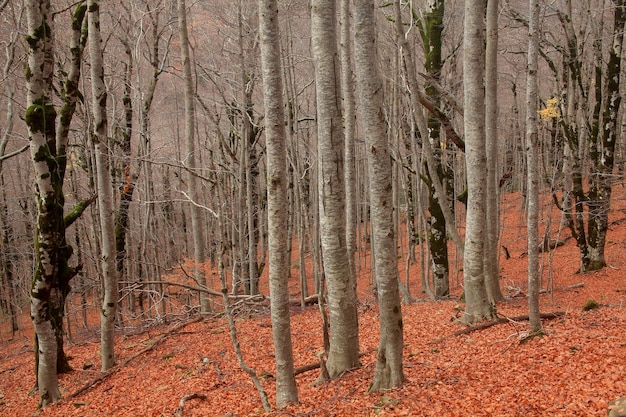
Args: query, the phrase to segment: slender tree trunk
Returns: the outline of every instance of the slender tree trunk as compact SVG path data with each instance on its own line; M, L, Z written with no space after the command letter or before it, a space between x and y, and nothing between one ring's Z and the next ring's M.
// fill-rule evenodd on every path
M282 90L279 29L278 18L278 5L276 0L259 0L261 54L263 78L268 174L267 173L268 192L269 270L272 326L277 374L276 379L276 401L279 408L298 401L294 372L294 362L291 338L288 283L290 266L290 260L286 256L291 237L284 235L284 225L288 217L287 198L287 186L288 178L287 171L285 123Z
M70 127L79 97L79 85L83 52L86 42L86 31L87 20L85 16L87 8L86 3L79 3L75 9L71 22L72 34L70 42L70 66L63 84L64 95L56 126L56 147L55 154L58 161L58 176L54 177L58 187L63 188L66 164L66 150ZM56 284L58 286L60 295L53 304L52 313L55 317L53 323L57 340L57 373L64 373L72 370L64 350L64 340L63 319L65 311L65 300L70 291L69 283L82 267L80 263L75 267L70 267L68 263L73 251L72 247L64 241L63 245L67 245L68 249L60 252L58 263L60 272ZM67 214L63 224L65 229L95 200L93 198L87 201L79 202L75 208ZM61 202L64 206L64 196ZM65 241L65 230L63 232Z
M392 171L390 154L383 115L382 79L378 69L374 12L374 0L356 0L355 5L355 62L361 118L365 131L370 196L373 248L376 254L375 270L380 310L380 338L374 378L368 390L379 391L402 385L404 378L402 361L403 341L403 330L400 298L396 234L393 223L392 188Z
M9 217L8 204L5 183L5 173L3 168L4 160L9 157L6 153L6 149L9 139L13 132L14 120L14 109L13 104L14 96L14 92L13 88L9 82L5 82L6 106L6 119L0 140L0 226L1 230L0 235L0 240L2 243L0 247L0 271L3 275L3 285L6 292L6 297L7 311L11 318L11 330L13 338L18 330L18 320L17 301L15 295L15 285L14 281L16 269L15 266L16 256L14 248L14 232L13 228L9 223ZM10 35L10 38L5 47L6 59L2 74L3 80L8 80L11 69L14 63L16 45L18 38L17 32ZM23 148L25 152L28 148Z
M355 278L351 273L346 241L345 182L343 160L344 144L339 93L340 77L336 36L336 17L335 0L314 0L311 4L311 25L312 45L316 79L318 150L319 207L320 211L322 251L325 275L328 286L328 303L330 314L330 348L327 365L329 376L335 378L345 371L359 365L359 344L357 302L355 290Z
M538 66L538 36L537 27L539 19L539 5L537 0L529 0L529 33L527 75L526 126L527 181L527 203L528 255L528 289L529 321L531 333L541 333L539 298L539 270L538 247L538 200L539 186L538 163L538 129L537 110L538 88L537 74Z
M486 196L486 233L484 261L485 265L485 281L488 297L491 304L503 301L504 297L500 288L498 255L499 219L497 173L498 145L498 47L498 0L488 0L486 26L487 35L485 79L486 93L486 147L487 169Z
M95 148L96 169L100 225L102 238L101 257L103 288L101 315L101 347L102 371L106 371L115 364L114 339L114 326L116 317L118 296L116 260L113 188L110 170L109 153L109 146L107 134L107 117L106 108L107 94L104 82L104 73L102 43L100 32L100 19L99 2L95 0L87 0L88 14L89 49L91 70L92 109L94 117L94 123L93 140Z
M130 208L138 177L131 164L131 144L133 125L133 114L132 91L131 80L132 76L133 62L132 52L127 41L124 42L126 55L128 62L124 64L125 69L124 74L124 91L122 99L124 114L124 123L120 133L119 145L122 153L122 167L121 171L122 179L118 194L119 201L119 205L115 215L116 262L117 273L119 280L128 281L123 277L124 273L125 261L128 256L126 248L129 228ZM134 301L134 297L129 297L128 303L132 312ZM118 314L121 318L121 308L118 308Z
M191 201L190 207L192 231L194 246L194 277L199 286L206 287L206 277L204 271L204 264L206 260L205 251L205 234L202 209L199 204L199 196L197 178L194 171L198 168L198 157L195 148L195 127L196 121L194 99L195 95L192 74L187 24L187 17L185 0L177 0L178 14L179 35L181 46L181 55L183 70L185 106L185 138L187 154L185 160L185 164L189 170L188 180L188 197ZM212 311L207 293L200 292L200 306L202 314Z
M465 3L464 52L464 94L465 98L464 111L464 128L466 140L466 166L468 189L464 259L464 276L466 307L462 321L469 324L494 317L495 311L488 298L485 283L485 277L483 265L484 259L485 232L486 178L485 121L485 92L484 87L485 65L485 51L484 22L487 0L479 0Z

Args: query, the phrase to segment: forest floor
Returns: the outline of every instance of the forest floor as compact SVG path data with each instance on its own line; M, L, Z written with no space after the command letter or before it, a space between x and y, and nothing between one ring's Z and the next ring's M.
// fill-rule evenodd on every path
M611 215L606 254L609 267L594 273L578 274L578 251L566 228L558 233L560 214L544 205L543 228L551 218L552 236L566 243L550 253L543 253L541 312L565 312L561 318L543 320L546 335L520 343L528 328L527 320L511 320L471 333L453 335L466 327L456 323L465 306L459 301L461 272L452 276L453 295L446 301L429 301L421 291L418 266L411 267L411 290L417 301L403 306L404 326L404 368L406 379L404 386L381 393L367 393L374 372L379 328L376 302L369 287L369 267L363 267L359 282L361 366L332 381L314 385L320 371L316 369L296 375L300 404L266 413L249 376L242 371L233 352L227 322L220 316L120 330L116 340L119 367L86 390L78 391L101 377L97 325L74 333L66 348L75 371L59 377L63 400L53 405L37 411L37 394L28 394L34 384L32 330L23 329L18 337L0 342L0 417L35 416L337 416L604 416L609 402L626 394L626 212L626 192L618 185ZM503 220L502 242L511 257L500 256L501 282L508 299L497 306L499 318L527 315L526 234L519 195L508 195L502 200ZM274 364L270 316L262 311L250 316L239 315L235 323L246 363L258 373L272 406L275 402ZM315 363L323 347L319 309L315 305L303 309L294 306L291 320L296 367ZM293 270L292 297L298 297L298 272ZM596 300L598 308L582 311L588 300ZM404 278L404 265L398 265Z

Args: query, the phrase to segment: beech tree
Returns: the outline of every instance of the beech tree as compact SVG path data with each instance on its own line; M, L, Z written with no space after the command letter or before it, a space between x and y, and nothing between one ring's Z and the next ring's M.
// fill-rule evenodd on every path
M356 285L356 269L354 260L356 248L356 176L355 153L356 109L352 64L353 64L352 52L350 0L340 0L340 49L342 102L344 135L344 175L346 214L346 246L348 254L348 260L350 267L350 274L354 279L354 285Z
M16 282L18 277L16 239L15 231L10 219L5 177L5 161L18 155L28 150L28 145L13 152L7 152L7 147L13 132L15 118L14 103L15 88L9 80L9 76L15 63L16 44L19 38L18 31L13 31L9 36L5 46L5 61L2 71L2 76L5 91L6 105L6 118L0 131L0 243L0 270L1 278L0 283L4 298L0 301L4 310L11 316L11 333L13 337L18 330L18 300L15 293ZM16 15L22 15L21 10Z
M184 0L177 0L179 35L181 46L181 56L183 69L185 114L185 129L186 157L183 164L190 170L187 178L188 184L188 198L190 199L191 225L193 237L194 257L194 274L197 284L202 287L206 287L206 278L203 265L206 260L205 251L205 227L202 214L202 209L198 201L198 181L195 170L198 166L198 156L196 150L195 139L196 119L194 103L195 99L194 82L192 75L191 58L189 52L189 46L186 5ZM206 313L211 310L209 299L206 293L201 292L200 297L201 312Z
M404 377L402 361L403 343L403 329L400 297L396 235L393 222L392 177L391 160L384 119L382 79L377 65L376 32L373 0L356 0L355 5L355 67L356 71L360 114L365 133L372 229L373 250L376 255L374 271L376 277L380 312L380 337L374 378L368 390L379 391L403 385Z
M35 175L35 195L37 202L36 234L34 243L35 263L31 292L31 316L35 332L37 385L39 390L41 407L53 402L60 397L56 373L71 370L63 349L63 321L65 300L70 291L70 280L80 271L81 265L73 266L68 265L74 249L66 240L66 230L94 199L89 199L81 202L68 213L64 213L65 198L63 189L67 157L66 152L69 128L76 105L82 53L85 42L83 28L86 6L82 1L77 7L72 19L71 64L63 85L63 100L57 124L57 112L52 101L52 85L54 69L54 35L49 0L29 0L26 4L28 27L28 61L26 73L27 105L24 120L28 129L31 154Z
M346 241L346 224L344 170L344 141L340 103L339 88L341 77L338 57L336 33L336 13L335 0L313 0L311 4L311 29L313 58L315 69L317 108L318 171L320 231L324 270L328 288L328 305L330 313L330 349L328 353L327 368L330 377L335 378L345 371L359 365L359 345L357 303L355 277L351 272L349 258Z
M498 33L499 0L488 0L487 4L486 33L485 78L485 100L486 166L487 170L486 183L486 232L484 260L485 266L485 283L488 297L491 305L504 300L499 281L499 265L498 258L499 227L498 178L498 115Z
M427 128L428 136L421 139L429 141L432 148L437 178L443 185L445 192L445 196L441 202L437 197L433 180L427 168L425 177L429 192L428 200L429 222L430 229L428 235L432 266L434 297L438 299L449 294L448 237L446 231L446 222L441 205L451 205L449 200L454 192L453 183L453 174L443 161L444 146L441 146L446 136L441 134L441 122L435 113L429 112L427 119ZM424 53L424 68L429 77L426 81L424 87L426 96L435 107L439 108L441 103L440 92L437 86L440 82L443 63L442 58L442 35L444 27L445 0L440 0L429 1L422 19L418 20ZM415 12L412 14L418 19Z
M265 115L265 132L267 151L268 173L268 214L269 264L272 328L277 373L276 382L276 398L279 409L290 403L298 401L294 372L294 362L291 338L288 279L289 279L290 260L287 256L291 238L283 233L288 213L286 197L287 193L287 167L286 140L281 69L278 11L277 0L259 0L259 23Z
M485 285L484 254L486 218L485 214L486 198L486 160L485 137L485 51L484 18L486 10L487 0L465 3L463 80L464 84L464 126L466 147L465 154L468 189L464 259L464 290L466 306L462 321L469 324L495 317L494 307L489 301Z
M560 69L546 52L542 52L542 56L547 62L558 81L557 88L564 93L557 100L559 127L564 137L564 154L563 173L565 178L560 206L565 214L568 227L576 240L580 256L580 271L593 271L607 266L604 253L608 228L608 215L612 190L621 101L620 89L624 24L626 19L626 12L623 0L614 0L612 9L602 9L595 13L584 12L584 20L595 19L593 23L582 26L595 28L596 32L590 35L596 41L585 42L585 33L581 34L576 30L571 0L560 3L556 11L563 33L562 43L552 44L544 39L544 43L561 53L563 65ZM611 40L607 46L603 40L607 38ZM560 199L554 196L555 202Z
M101 257L103 289L102 304L100 312L101 326L101 346L102 370L105 371L115 364L114 343L114 326L116 317L118 297L116 259L113 189L110 170L107 113L107 94L104 82L104 74L102 44L100 29L100 17L99 2L95 0L87 0L88 16L89 49L91 76L92 110L94 119L93 133L92 137L95 149L95 153L99 216L101 233Z
M539 301L539 270L538 247L539 177L538 168L538 121L537 110L538 88L537 78L538 64L538 33L537 29L539 17L539 5L537 0L530 0L529 7L528 57L526 91L526 142L527 164L527 218L528 270L528 296L530 333L541 333L541 327Z

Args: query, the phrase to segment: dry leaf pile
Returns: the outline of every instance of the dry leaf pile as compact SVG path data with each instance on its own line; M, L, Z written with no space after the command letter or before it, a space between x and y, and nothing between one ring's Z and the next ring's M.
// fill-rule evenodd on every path
M373 376L378 335L377 304L368 288L369 274L366 266L360 276L360 327L362 366L329 383L313 384L320 372L316 369L297 375L300 404L266 414L250 378L238 367L225 318L215 317L175 322L118 333L117 342L118 366L104 377L100 371L97 326L73 333L73 344L66 346L74 371L60 377L63 400L41 411L36 410L37 395L28 395L34 383L31 330L25 329L17 340L0 342L0 416L14 417L38 415L42 417L99 416L403 416L605 416L609 402L626 395L626 278L626 204L618 197L614 205L606 250L609 267L596 273L577 274L578 252L567 230L558 231L560 213L550 210L554 240L563 240L566 244L543 254L541 312L564 312L563 316L543 321L546 336L521 343L528 325L527 321L506 320L481 330L455 335L462 327L455 323L464 306L456 299L461 292L460 275L451 277L454 297L444 301L429 301L418 292L419 272L415 266L413 294L419 300L403 308L405 336L405 386L382 393L366 393ZM510 299L497 307L500 317L509 318L526 314L526 247L524 223L519 211L519 196L508 196L502 205L505 220L502 242L511 257L501 257L502 285ZM273 405L275 388L270 317L262 314L252 317L237 316L238 335L247 364L256 370ZM303 310L294 306L292 325L296 367L315 363L323 345L318 306L311 306ZM297 296L297 272L293 273L292 293ZM583 309L590 299L598 305Z

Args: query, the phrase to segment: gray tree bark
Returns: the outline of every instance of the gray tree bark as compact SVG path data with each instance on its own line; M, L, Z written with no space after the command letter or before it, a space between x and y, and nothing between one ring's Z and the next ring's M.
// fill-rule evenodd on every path
M287 196L288 177L287 172L285 120L282 91L280 48L277 0L259 0L259 24L265 115L265 130L267 151L268 213L269 271L272 327L276 366L276 401L279 408L298 401L294 372L294 362L291 337L289 303L288 281L290 272L290 260L287 256L290 237L285 236L284 229L288 217Z
M486 201L486 161L485 138L485 92L484 88L485 70L485 51L484 22L487 0L478 0L465 3L464 50L463 74L464 86L464 128L466 140L466 170L468 182L468 193L464 258L464 286L466 306L462 321L469 324L495 317L495 311L488 299L485 283L484 262L485 229L486 223L485 211Z
M319 208L323 262L328 289L328 303L330 314L330 350L328 354L327 368L330 377L335 378L346 370L359 366L359 344L357 302L354 277L351 273L346 241L346 226L344 164L343 158L344 144L339 92L340 76L336 35L336 15L335 0L312 0L311 5L311 27L313 58L315 68L317 108Z
M421 105L427 102L422 95L417 79L417 72L411 48L406 38L402 24L400 6L399 2L394 2L395 6L396 28L398 39L402 49L406 73L406 78L411 97L412 111L421 137L428 137L428 128L426 119L421 110ZM434 195L440 203L439 206L445 219L446 229L455 243L457 249L457 253L463 253L464 249L464 243L456 228L454 215L449 205L443 202L447 201L446 193L437 173L437 164L435 156L429 141L422 141L423 153L425 157L428 171L434 190Z
M93 141L95 148L96 173L97 183L100 226L102 239L101 246L101 258L103 289L102 303L100 311L101 329L101 347L102 371L106 371L115 364L114 339L114 326L116 317L118 296L116 258L113 188L110 170L109 153L109 146L107 132L107 94L104 82L104 73L102 43L100 31L100 19L99 2L95 0L88 0L88 30L89 36L88 43L90 58L91 72L92 109L94 120Z
M35 269L32 283L30 312L36 339L36 358L37 386L39 390L39 406L45 406L58 400L60 395L57 377L57 343L52 323L51 304L60 295L54 285L57 278L57 249L64 247L65 234L63 227L58 227L59 218L63 220L63 190L55 186L53 175L57 174L54 170L56 145L55 136L55 124L56 112L52 103L51 90L54 65L53 56L54 42L49 0L28 0L26 4L28 27L27 43L29 47L26 79L27 83L27 107L25 118L27 124L32 157L35 173L35 191L38 202L37 233L35 244Z
M498 0L488 0L487 7L486 32L487 32L485 81L486 91L486 149L487 171L486 194L486 235L484 260L485 266L485 280L487 292L490 303L494 304L505 299L500 288L499 275L498 249L499 233L499 214L497 172L498 146L498 24Z
M4 81L6 104L6 119L4 125L0 130L2 134L0 140L0 239L1 243L0 252L0 272L2 276L3 291L6 295L6 303L7 311L11 318L11 329L13 338L18 330L18 317L17 300L15 294L15 280L16 274L14 240L15 234L12 226L9 222L9 213L5 182L4 160L12 156L5 153L9 139L13 132L14 122L14 89L8 81L10 72L15 61L15 51L19 33L13 32L5 45L6 61L1 75ZM29 149L27 147L23 147L16 155Z
M185 164L189 171L187 178L188 184L188 197L191 201L190 209L194 247L194 278L199 286L206 287L206 277L204 273L204 264L206 260L205 251L205 234L202 209L198 202L199 198L197 179L195 171L198 167L198 158L195 146L195 129L196 121L194 100L195 94L192 73L187 24L187 17L185 0L177 0L179 35L181 46L181 56L183 69L185 116L185 133L186 153ZM206 293L200 292L200 308L202 313L211 312L210 300Z
M355 262L356 240L356 180L355 147L356 112L352 64L352 53L350 0L340 0L340 22L341 26L340 37L340 56L342 80L341 84L343 100L344 138L344 176L346 211L346 245L350 270L350 276L354 278L354 284L356 289L356 273Z
M376 254L375 269L380 310L380 337L374 378L370 386L369 391L379 391L402 385L404 378L402 361L403 341L403 331L399 284L398 264L396 238L393 221L392 190L392 173L391 160L383 115L382 79L378 67L373 0L356 0L355 5L355 64L357 79L360 113L365 133L370 196L373 248Z
M538 139L538 119L537 115L538 85L537 75L538 67L538 37L539 5L537 0L529 0L528 52L526 90L526 143L527 165L527 234L528 256L528 291L529 321L531 333L541 333L541 327L539 297L539 254L538 246L539 242L538 231L539 194Z

